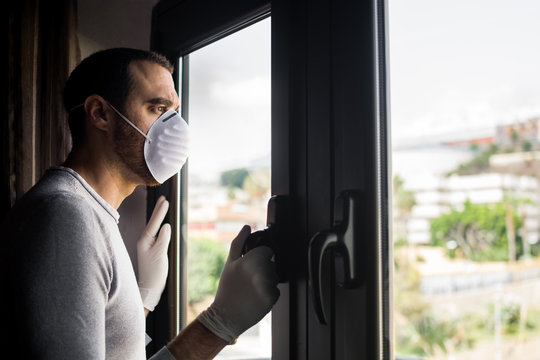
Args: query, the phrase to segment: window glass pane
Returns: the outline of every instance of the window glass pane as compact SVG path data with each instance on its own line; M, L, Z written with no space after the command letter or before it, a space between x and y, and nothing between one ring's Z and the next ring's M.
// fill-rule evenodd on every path
M481 0L471 1L389 0L389 22L393 149L393 230L395 249L394 313L396 354L428 359L540 359L540 196L540 48L538 44L540 2L532 0Z
M220 274L227 255L230 243L245 223L251 225L253 231L264 228L266 224L266 207L270 192L270 19L266 19L189 55L189 116L191 139L188 178L188 322L213 302ZM236 345L227 347L217 359L262 359L271 357L271 325L269 314L260 323L240 337Z

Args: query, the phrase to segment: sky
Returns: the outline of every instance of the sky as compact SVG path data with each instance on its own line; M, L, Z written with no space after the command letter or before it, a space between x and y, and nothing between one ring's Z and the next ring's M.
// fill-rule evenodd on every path
M268 18L246 29L190 54L189 118L191 134L190 173L208 178L223 170L259 164L270 166L270 124L271 86L270 19Z
M420 137L446 134L445 138L479 136L493 132L495 125L525 120L530 117L540 116L540 31L540 0L389 0L389 38L392 128L393 142L399 144Z
M493 135L496 125L524 121L540 114L540 0L388 0L389 65L392 143L397 148L434 140L452 140ZM268 159L270 146L270 18L195 52L190 55L190 111L189 119L193 137L189 172L207 175L223 169L248 165L255 159Z

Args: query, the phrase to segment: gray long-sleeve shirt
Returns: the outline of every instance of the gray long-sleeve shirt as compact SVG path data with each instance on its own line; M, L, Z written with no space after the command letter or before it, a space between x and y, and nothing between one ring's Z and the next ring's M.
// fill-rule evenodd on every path
M3 229L7 236L2 240L1 269L1 277L5 282L1 297L1 306L4 317L0 321L2 328L2 340L22 353L17 358L56 359L145 359L145 322L143 306L131 262L118 229L119 214L102 198L74 171L68 168L58 167L48 170L45 175L14 207L4 222ZM174 359L168 350L164 348L151 359Z

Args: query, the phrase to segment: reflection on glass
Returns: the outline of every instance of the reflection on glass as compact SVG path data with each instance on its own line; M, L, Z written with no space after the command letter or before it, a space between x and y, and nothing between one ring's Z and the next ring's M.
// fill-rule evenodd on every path
M266 205L270 195L270 19L266 19L226 38L190 54L189 95L189 114L191 145L189 164L188 193L188 307L187 321L191 321L212 302L231 242L245 223L249 224L253 231L264 228L266 221ZM269 315L257 325L242 335L235 346L227 346L217 359L269 359L271 355L271 325Z
M395 351L398 355L426 359L540 359L540 108L540 48L535 45L540 29L540 3L536 1L468 1L390 0L389 17L393 143L393 228L395 251Z

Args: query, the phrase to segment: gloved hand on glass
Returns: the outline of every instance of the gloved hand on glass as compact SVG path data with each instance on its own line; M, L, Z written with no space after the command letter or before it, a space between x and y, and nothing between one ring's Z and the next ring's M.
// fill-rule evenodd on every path
M165 224L160 228L161 223L164 219L170 205L163 195L157 201L150 219L137 244L138 270L138 283L141 296L145 309L152 311L158 303L165 287L168 271L168 259L167 250L169 245L171 234L171 228L169 224Z
M274 253L269 247L261 246L254 249L242 256L242 248L251 231L249 226L245 226L232 242L228 258L222 272L215 299L211 306L197 317L198 321L215 334L230 344L234 343L239 335L260 321L272 308L279 297L279 290L277 286L279 279L276 272L275 264L273 260Z

